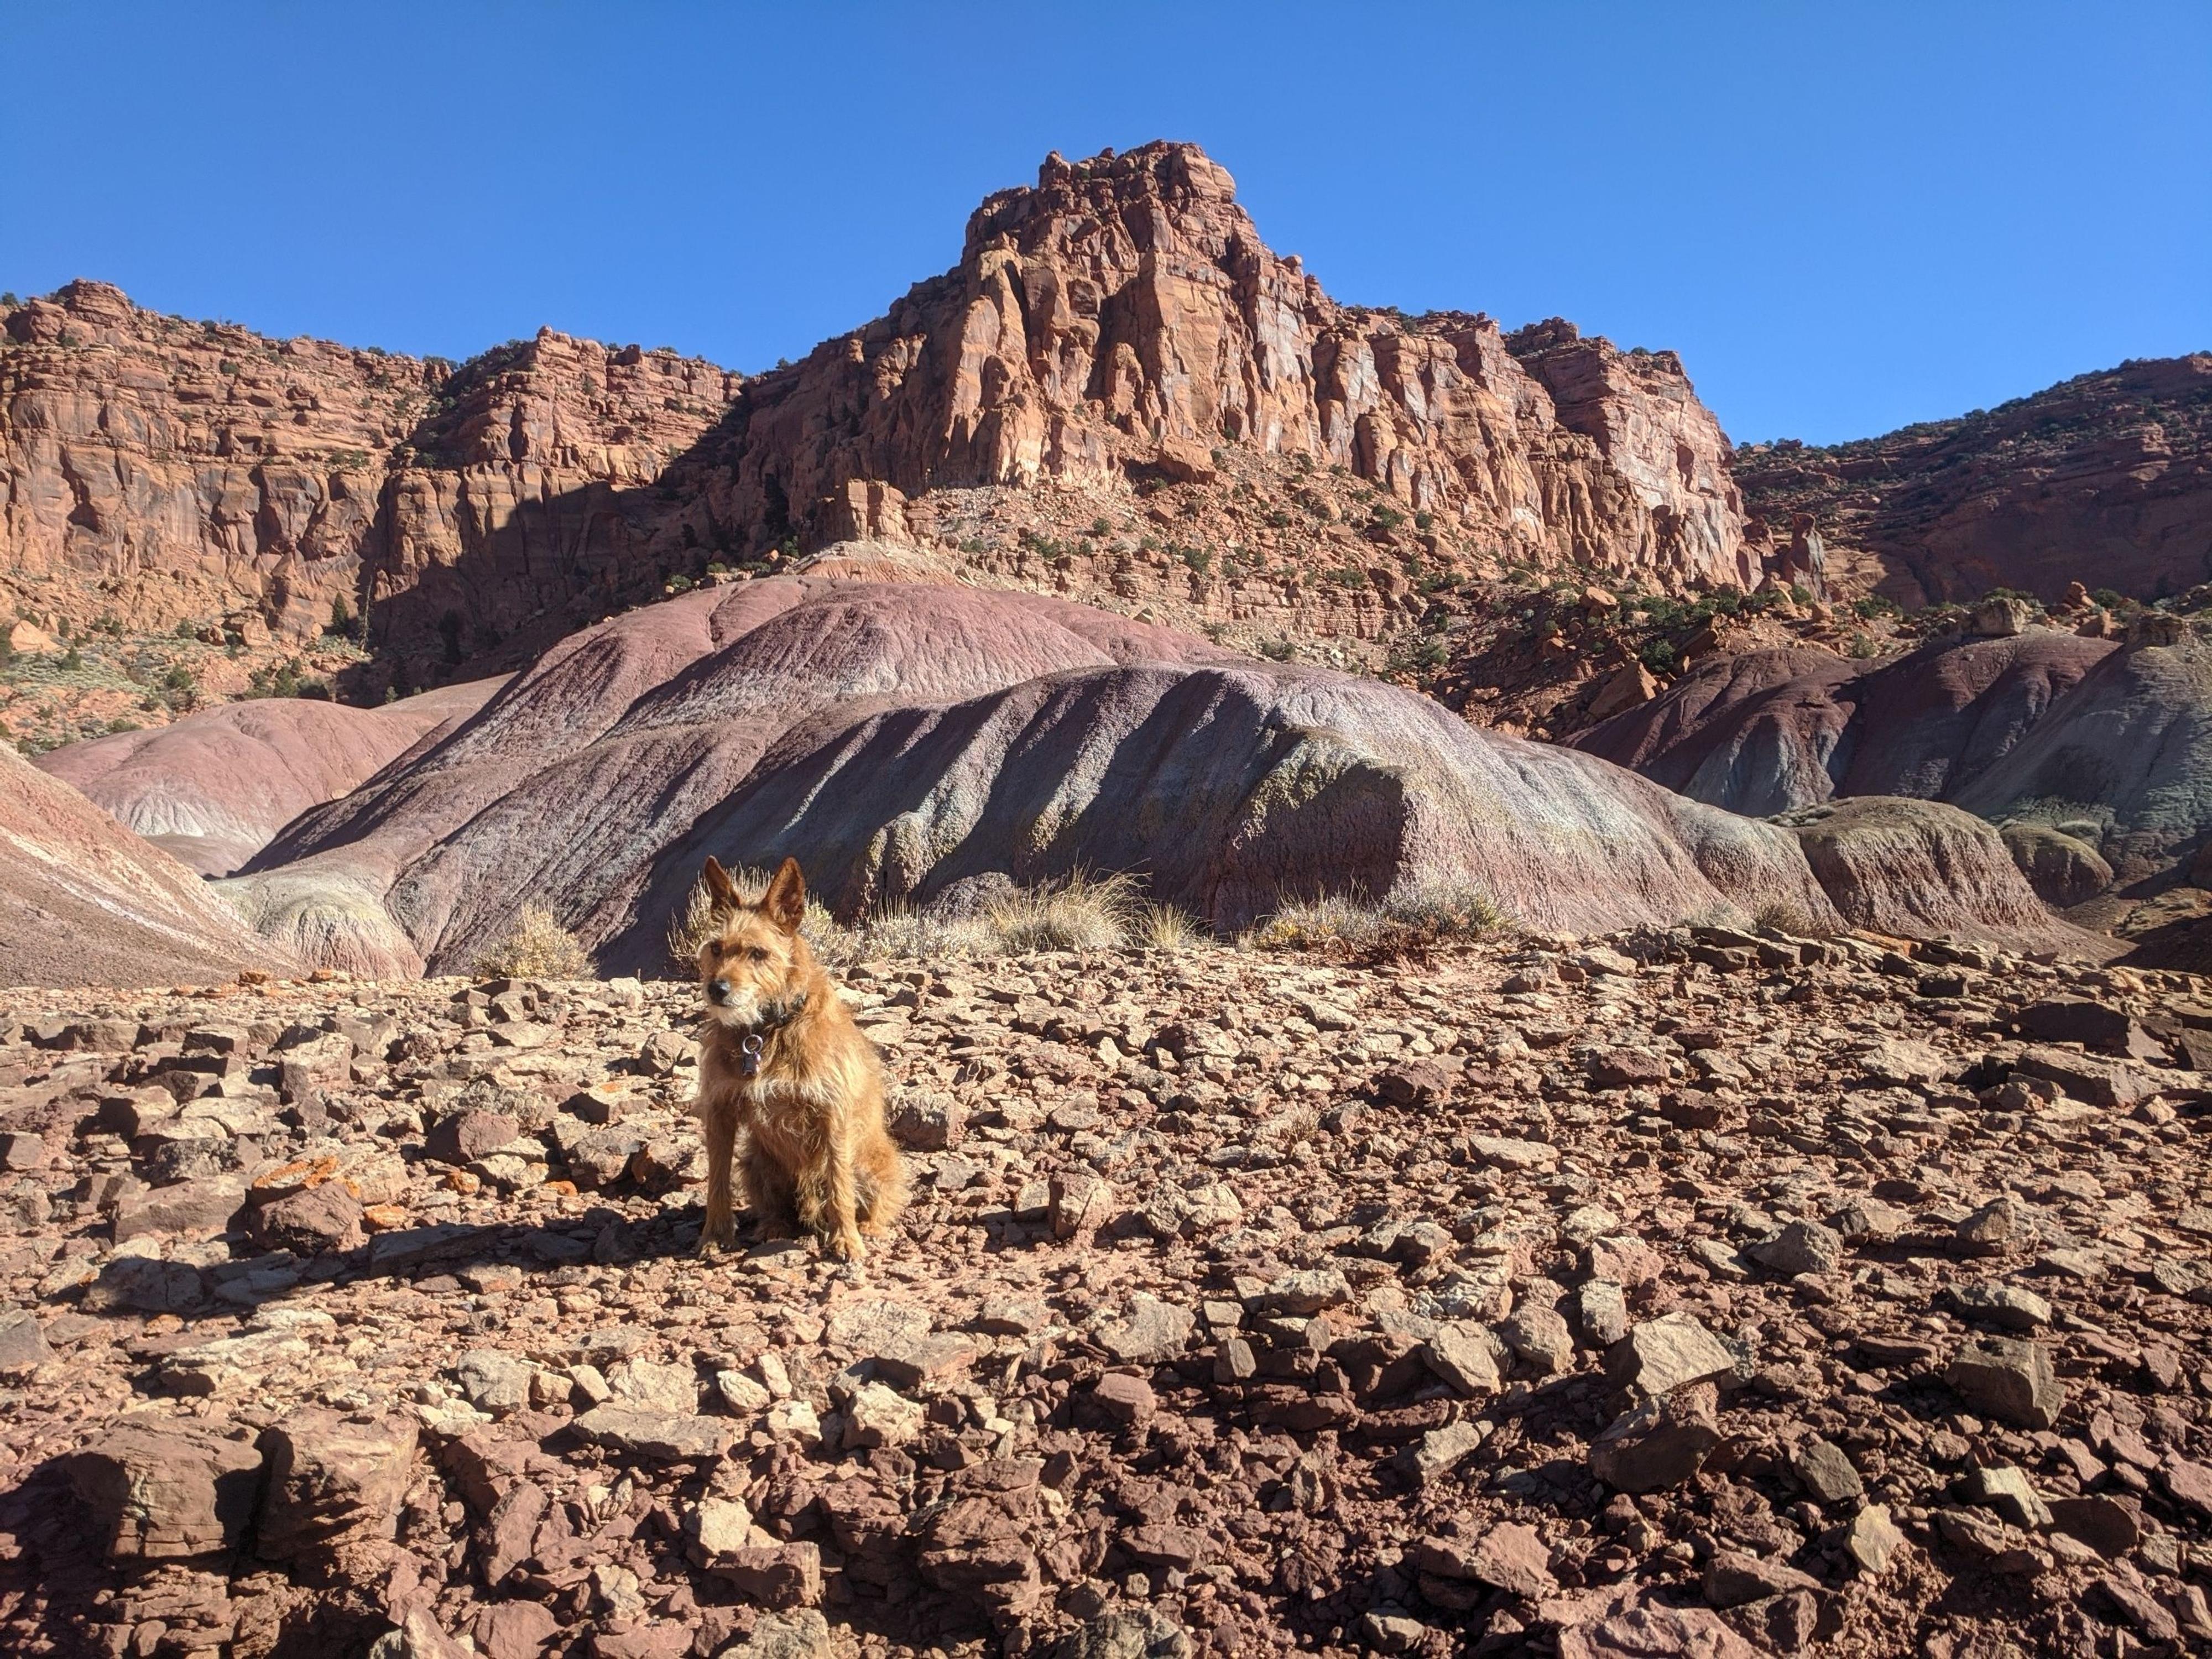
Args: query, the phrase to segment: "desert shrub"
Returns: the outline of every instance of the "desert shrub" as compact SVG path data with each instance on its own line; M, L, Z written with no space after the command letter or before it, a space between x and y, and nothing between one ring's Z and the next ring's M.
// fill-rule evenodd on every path
M1826 937L1834 933L1833 925L1820 921L1794 904L1784 901L1774 900L1760 904L1753 913L1754 926L1800 939Z
M1337 895L1285 903L1258 927L1241 937L1238 943L1250 948L1309 949L1325 945L1346 943L1371 933L1378 913L1350 896Z
M1314 949L1334 946L1385 950L1488 936L1508 926L1510 919L1485 892L1464 884L1433 880L1396 889L1378 903L1355 894L1339 894L1288 902L1238 941L1248 948Z
M1017 956L1049 951L1107 951L1136 948L1181 951L1205 937L1202 925L1180 909L1145 901L1139 878L1125 872L1099 877L1080 870L1065 878L1003 895L973 915L933 915L900 901L881 905L864 921L848 927L810 896L801 931L817 958L832 967L866 960L924 960L969 956ZM723 920L720 908L702 881L696 884L667 931L666 945L673 965L687 977L695 970L698 948ZM732 878L748 900L765 890L769 876L755 869L732 869Z
M1020 890L987 907L984 916L1003 954L1019 954L1040 951L1112 951L1126 946L1140 911L1139 883L1125 872L1098 878L1079 870L1055 883Z
M1169 951L1180 951L1189 947L1201 934L1198 922L1180 908L1148 902L1139 907L1132 932L1133 942L1146 948Z
M511 932L473 962L471 974L478 978L585 979L593 976L592 962L575 936L560 926L550 909L541 903L526 904Z
M878 958L915 960L994 953L997 936L983 917L951 918L927 915L908 904L895 903L882 908L859 928L850 931L850 959Z

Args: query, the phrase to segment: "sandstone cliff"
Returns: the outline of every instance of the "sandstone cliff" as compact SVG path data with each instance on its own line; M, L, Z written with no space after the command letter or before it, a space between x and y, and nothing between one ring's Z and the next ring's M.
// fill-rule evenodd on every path
M539 332L459 367L161 316L86 281L8 313L0 357L0 605L81 625L113 616L132 632L267 625L272 656L313 643L337 602L368 616L368 643L402 685L525 660L573 628L727 563L766 568L805 548L860 536L943 547L980 576L1265 641L1371 664L1428 609L1419 585L1437 569L1497 576L1571 563L1640 574L1656 586L1755 582L1723 435L1670 353L1625 352L1554 321L1508 337L1486 316L1352 308L1261 241L1224 171L1191 145L1158 143L1079 163L1048 158L1036 185L995 193L972 216L960 263L799 363L746 382L705 362Z
M629 568L635 550L608 496L653 480L722 412L736 377L671 352L609 348L545 331L461 367L307 339L270 340L232 324L190 322L138 308L112 286L82 281L8 312L0 352L0 606L77 629L109 617L132 634L231 630L247 649L276 654L309 647L332 619L333 604L370 614L371 641L410 658L414 676L490 651L505 634L573 599L599 596Z
M1759 540L1786 539L1796 514L1811 514L1828 544L1830 559L1862 563L1862 581L1909 605L1970 598L1998 586L2057 599L2072 580L2144 599L2168 596L2212 578L2212 352L2138 362L2080 377L1996 408L1825 449L1784 442L1739 450L1734 464Z
M1395 511L1422 514L1443 538L1499 558L1646 570L1668 583L1751 580L1724 438L1671 355L1627 355L1554 323L1507 338L1488 318L1452 312L1417 318L1337 304L1297 260L1272 253L1235 197L1230 175L1193 145L1158 143L1074 164L1050 156L1034 185L995 193L970 218L960 264L910 291L883 317L744 386L726 434L727 470L708 479L700 530L745 542L949 529L961 487L1054 484L1113 499L1152 483L1212 483L1224 445L1275 459L1318 464L1376 487ZM1247 478L1251 547L1286 539L1265 535L1268 495L1291 495L1298 480L1284 477L1272 493Z

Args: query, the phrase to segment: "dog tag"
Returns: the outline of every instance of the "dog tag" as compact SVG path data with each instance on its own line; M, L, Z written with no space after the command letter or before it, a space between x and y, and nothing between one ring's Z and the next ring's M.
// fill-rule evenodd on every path
M757 1033L746 1036L740 1042L741 1069L744 1075L749 1078L758 1074L764 1039Z

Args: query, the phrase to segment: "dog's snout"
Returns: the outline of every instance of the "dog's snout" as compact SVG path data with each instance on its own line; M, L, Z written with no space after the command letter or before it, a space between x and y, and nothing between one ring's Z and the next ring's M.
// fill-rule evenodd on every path
M709 982L707 988L707 994L710 1001L720 1003L726 1000L731 990L726 979L717 978Z

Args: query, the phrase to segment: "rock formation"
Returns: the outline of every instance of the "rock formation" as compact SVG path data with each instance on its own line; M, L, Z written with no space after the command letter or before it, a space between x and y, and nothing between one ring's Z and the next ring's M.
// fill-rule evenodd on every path
M737 378L698 360L574 339L549 331L489 352L462 368L305 338L274 341L229 323L194 323L140 309L111 285L81 280L6 313L0 337L0 602L82 625L112 615L136 633L160 633L246 610L295 645L319 633L337 599L355 612L407 597L389 644L423 670L485 653L501 635L540 612L638 578L623 521L605 505L609 492L651 482L723 412Z
M287 950L330 966L391 975L464 967L515 925L526 904L545 903L614 971L659 971L663 934L709 851L732 865L799 855L823 902L848 921L892 905L926 904L970 878L1034 885L1082 870L1138 872L1158 899L1231 930L1314 896L1476 890L1532 927L1576 929L1772 911L1810 927L1836 916L1791 833L1686 799L1600 760L1472 728L1419 693L1324 670L1250 659L1194 638L1035 594L969 588L897 562L839 555L791 575L709 588L584 629L515 678L464 726L290 824L221 890ZM2021 939L2032 930L2013 907L2034 901L2015 875L1999 905L1931 892L1925 907L1963 934ZM1941 860L1898 878L1942 884Z
M2034 628L2009 638L1942 639L1881 662L1855 659L1808 647L1759 649L1708 659L1656 698L1592 727L1570 741L1702 801L1761 817L1842 796L1890 794L1950 800L2016 745L2115 647L2112 641Z
M145 313L110 286L82 281L6 314L0 362L0 598L27 614L155 632L249 609L292 642L313 638L337 600L367 614L369 643L410 686L469 665L520 663L574 627L720 564L859 537L939 542L1000 576L1136 609L1155 591L1200 619L1244 630L1372 640L1409 626L1393 601L1426 562L1603 565L1668 585L1755 581L1723 435L1670 353L1624 352L1555 320L1507 337L1485 316L1350 308L1262 243L1222 168L1191 145L1158 143L1075 164L1050 157L1035 185L998 192L971 219L960 264L911 289L885 316L751 382L694 360L541 333L450 366ZM1153 575L1145 496L1164 489L1177 552ZM1052 547L1048 569L1025 568L1034 544Z
M1799 514L1810 514L1827 544L1826 560L1863 564L1854 586L1873 586L1907 605L1970 599L1995 586L2023 590L2055 601L2073 580L2146 599L2170 596L2212 577L2212 353L2137 362L2074 379L1988 411L1914 425L1886 435L1819 449L1789 441L1739 449L1733 464L1759 545L1779 545Z
M368 710L302 697L257 699L204 710L164 727L118 734L52 750L35 762L42 769L66 781L121 823L204 876L225 876L243 865L286 824L310 808L347 793L389 763L442 736L477 711L503 682L496 679L459 684Z
M938 506L910 508L910 498L951 488L1041 483L1121 493L1132 480L1211 481L1224 445L1340 467L1379 488L1397 507L1447 521L1502 556L1645 569L1671 582L1750 580L1724 438L1670 354L1626 354L1556 322L1507 338L1488 318L1456 313L1417 318L1339 305L1298 263L1268 251L1220 167L1191 144L1156 143L1076 163L1048 157L1035 185L995 193L970 218L960 264L915 288L878 320L821 346L802 362L747 383L724 435L730 477L708 478L699 533L712 540L912 533L915 516L934 527Z
M2087 843L2123 882L2132 882L2172 866L2212 844L2212 644L2178 617L2147 617L2123 647L2108 653L2001 758L1948 796L1960 806L1992 820L2023 819L2048 823Z
M1573 746L1603 756L1697 799L1761 817L1838 798L1891 795L1948 801L2004 828L2016 860L2052 900L2079 904L2106 887L2168 871L2196 854L2212 833L2212 650L2187 618L2148 611L2124 642L2033 626L2005 636L1940 640L1876 664L1808 649L1762 649L1702 663L1659 697L1576 736Z
M38 770L6 745L0 745L0 985L149 985L233 977L243 968L289 967L289 954L252 933L185 865L125 830L70 786Z

